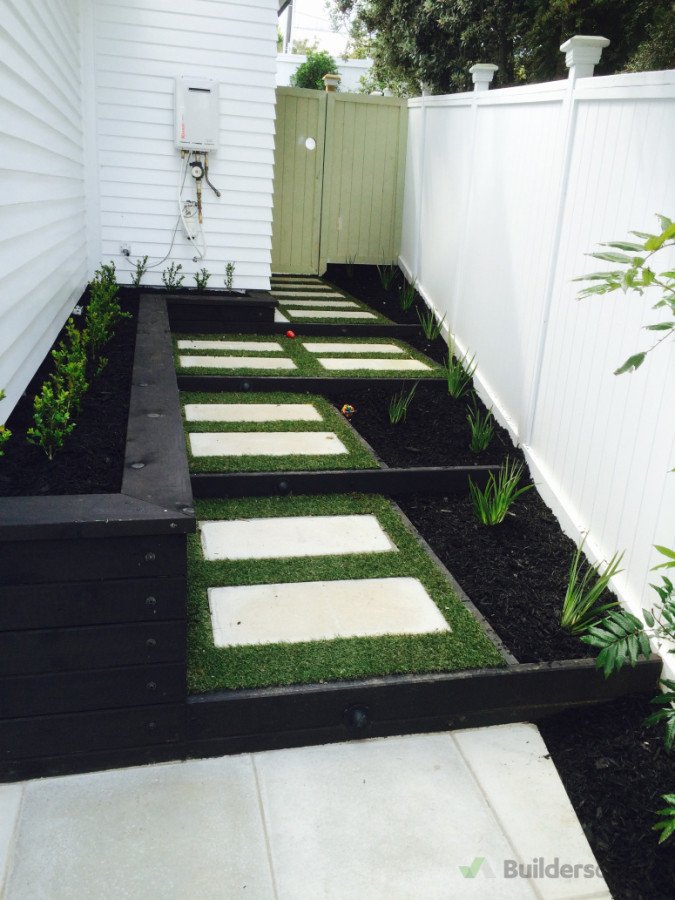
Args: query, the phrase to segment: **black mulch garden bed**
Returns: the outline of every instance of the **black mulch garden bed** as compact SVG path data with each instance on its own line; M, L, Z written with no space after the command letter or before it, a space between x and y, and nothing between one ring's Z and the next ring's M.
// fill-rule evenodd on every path
M673 788L673 761L664 752L661 730L642 725L650 709L648 697L619 700L584 712L564 713L540 723L542 734L616 900L663 900L674 895L675 859L672 841L660 847L652 827L661 794ZM560 632L556 620L573 548L536 492L531 491L515 503L514 515L496 529L483 529L475 525L468 498L400 497L399 504L521 662L587 656L584 645ZM7 424L15 432L0 465L0 495L116 492L120 491L135 335L137 305L131 292L123 292L123 306L135 315L122 323L106 354L111 361L89 392L67 450L50 464L39 449L26 444L22 436L32 419L32 399L49 370L50 358L42 365ZM352 422L390 466L499 463L507 454L520 459L506 432L497 428L490 450L475 456L468 448L469 433L465 405L421 382L405 425L391 427L386 412L393 386L365 388L332 398L336 404L351 403L358 409ZM396 300L384 300L376 268L355 267L355 278L349 278L346 267L331 267L329 278L398 322L418 323L416 312L401 312ZM448 353L442 340L430 346L422 339L414 345L439 361Z
M120 322L115 335L103 352L109 360L102 373L92 380L84 398L75 429L67 439L67 446L50 462L42 450L25 439L25 432L33 423L33 399L52 370L52 359L48 354L6 423L13 436L4 446L5 454L0 460L0 496L21 496L102 493L118 493L121 489L138 307L135 297L122 298L121 307L132 316ZM83 316L74 320L81 326Z
M615 900L664 900L675 896L675 846L671 840L659 846L656 833L651 828L656 818L655 811L663 807L662 794L674 789L673 757L667 755L663 747L662 730L643 726L644 718L651 710L648 696L622 699L585 712L563 713L540 723L540 730Z
M651 830L662 794L673 790L674 760L664 750L662 728L644 727L644 720L651 710L648 697L622 699L584 712L573 711L540 722L541 731L615 900L660 900L675 896L675 852L671 841L659 847L656 833ZM558 617L574 547L537 493L532 490L519 499L505 522L494 529L477 526L468 497L400 497L398 503L521 663L588 656L588 648L559 629ZM523 459L506 432L497 426L491 447L481 455L470 453L465 399L460 402L420 384L404 425L391 426L386 413L392 386L365 388L332 398L337 405L347 402L357 407L352 423L389 466L499 463L507 456ZM387 299L375 267L355 267L352 277L346 267L331 266L327 278L400 324L418 323L416 309L401 311L394 290ZM448 355L441 340L431 348L422 340L414 345L438 360Z

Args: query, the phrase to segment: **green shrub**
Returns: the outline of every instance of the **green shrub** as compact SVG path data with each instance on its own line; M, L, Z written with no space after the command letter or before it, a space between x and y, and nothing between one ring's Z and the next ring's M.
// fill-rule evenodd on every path
M66 391L55 390L51 382L47 381L43 384L41 393L34 398L34 427L29 428L26 433L28 441L41 447L51 461L57 450L61 449L67 436L71 433L75 426L71 419L69 408L70 404Z
M211 274L207 270L205 267L200 270L194 274L194 278L196 283L197 290L204 290L206 287Z
M134 272L132 276L132 285L136 287L140 286L142 278L147 269L148 257L146 254L144 257L136 260Z
M228 291L233 289L233 282L235 271L235 264L232 262L227 262L225 269L225 286Z
M337 72L337 65L334 59L326 51L309 51L305 62L301 64L291 77L290 84L294 87L319 90L324 90L325 86L322 80L324 75Z
M182 264L171 263L162 273L162 281L167 289L174 290L181 287L185 277L182 273Z
M11 436L12 432L4 425L0 425L0 457L3 453L2 446L8 441ZM0 400L4 399L6 395L4 390L0 389Z
M56 394L64 393L68 397L69 412L80 410L82 398L88 388L87 375L87 350L88 336L86 331L80 332L76 327L74 321L71 317L66 324L66 336L51 353L54 363L54 372L51 377Z
M116 281L114 263L108 265L103 264L100 269L96 271L96 276L89 286L90 297L85 316L85 329L87 337L87 349L95 374L100 373L108 361L102 356L102 350L111 339L118 323L124 318L128 318L130 314L122 312L117 297L119 289Z

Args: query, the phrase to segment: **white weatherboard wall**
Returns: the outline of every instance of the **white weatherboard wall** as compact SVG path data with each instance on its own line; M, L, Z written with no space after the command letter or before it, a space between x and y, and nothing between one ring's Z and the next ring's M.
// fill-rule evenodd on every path
M617 550L627 551L616 587L632 609L653 603L656 594L647 586L659 576L648 569L661 561L652 544L675 546L675 474L667 474L675 464L675 342L661 346L636 373L614 377L613 372L631 353L654 342L643 326L660 318L647 299L619 294L578 302L574 276L613 267L585 256L602 241L627 240L629 230L658 231L657 212L675 218L675 171L671 162L675 136L675 71L592 78L410 101L407 172L401 265L453 331L461 349L477 354L476 386L517 443L522 444L534 479L571 537L588 531L587 548L594 559L607 559ZM673 260L661 259L656 270L672 268Z
M77 0L4 0L0 6L0 107L1 111L0 150L3 162L0 168L0 386L8 396L0 405L0 422L4 421L21 395L59 331L86 283L86 241L79 7Z
M131 264L121 253L121 244L131 244L132 261L147 254L152 265L168 252L178 217L177 189L180 160L173 133L174 78L181 75L211 77L220 83L219 150L210 156L210 177L223 194L219 200L204 186L205 224L209 249L205 261L193 263L194 250L179 227L170 258L145 276L144 284L161 284L161 272L171 261L182 263L187 285L194 284L192 274L204 265L213 274L209 287L222 289L226 263L235 264L234 287L269 289L272 220L277 0L80 0L4 0L0 5L0 105L2 109L0 189L0 386L8 395L0 404L0 423L6 420L101 261L114 259L122 282L129 280ZM191 177L184 198L194 197Z
M220 85L220 148L210 156L209 176L222 193L220 200L204 185L204 209L208 251L206 261L193 263L194 250L179 227L170 261L180 262L188 275L184 283L195 285L191 275L204 265L213 274L209 287L222 288L226 263L235 263L234 287L269 289L273 181L277 0L190 0L93 0L93 25L95 40L96 125L100 200L101 257L115 259L121 269L130 265L120 257L120 244L130 242L132 259L148 254L152 263L161 259L168 250L178 215L177 190L180 157L173 140L174 77L182 75L214 78ZM164 263L146 276L145 283L160 284ZM185 198L195 196L188 176Z

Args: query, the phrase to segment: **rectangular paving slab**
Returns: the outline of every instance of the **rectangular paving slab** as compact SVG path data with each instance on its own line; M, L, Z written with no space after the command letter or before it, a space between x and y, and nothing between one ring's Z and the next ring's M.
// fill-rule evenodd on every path
M289 316L319 319L320 318L347 319L376 319L376 314L363 311L346 311L338 310L316 309L285 308Z
M325 300L321 299L303 300L296 298L293 299L292 304L295 307L309 307L325 309L338 308L358 308L358 304L352 301L346 300Z
M200 522L202 549L207 560L226 560L311 557L363 553L398 552L396 547L381 526L376 516L370 514L356 515L299 516Z
M301 455L306 456L347 454L349 451L335 434L330 432L206 432L189 434L190 449L194 457L235 456L290 456Z
M340 638L378 636L388 634L416 634L451 630L449 626L419 580L411 577L384 578L268 584L210 588L208 592L215 646L298 642Z
M179 349L202 350L235 350L259 352L283 352L284 348L279 344L275 342L224 340L217 339L207 340L198 339L200 340L178 340L177 345Z
M184 368L195 368L199 367L229 369L252 369L269 370L284 369L291 370L297 368L296 364L288 358L280 358L216 356L205 355L197 356L181 356L179 358L179 365Z
M344 295L340 293L328 291L302 291L300 295L304 298L320 298L324 299L333 298L344 298ZM290 290L273 290L272 292L275 297L286 298L293 298L298 296L298 292Z
M320 343L306 342L301 342L303 347L309 352L314 354L325 353L370 353L393 354L404 354L405 352L402 348L394 344L383 344L372 342L344 341L331 343L327 342Z
M415 371L430 370L430 366L418 360L410 359L395 360L372 358L335 358L319 358L318 362L326 369L336 371L347 371L365 369L383 371Z
M203 404L186 404L184 408L186 421L221 422L263 422L286 421L321 421L322 417L316 408L311 404L268 404L207 403Z

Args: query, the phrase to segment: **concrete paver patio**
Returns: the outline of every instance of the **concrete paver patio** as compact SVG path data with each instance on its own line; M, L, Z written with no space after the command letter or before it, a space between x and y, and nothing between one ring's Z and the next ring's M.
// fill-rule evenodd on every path
M610 896L536 726L519 724L460 732L388 738L143 767L0 786L0 894L4 877L6 900L122 900L192 900L196 898L283 898L289 900L369 900L545 898L606 898ZM563 864L577 867L577 877L553 877ZM540 876L540 856L550 875ZM518 863L529 867L517 875Z

